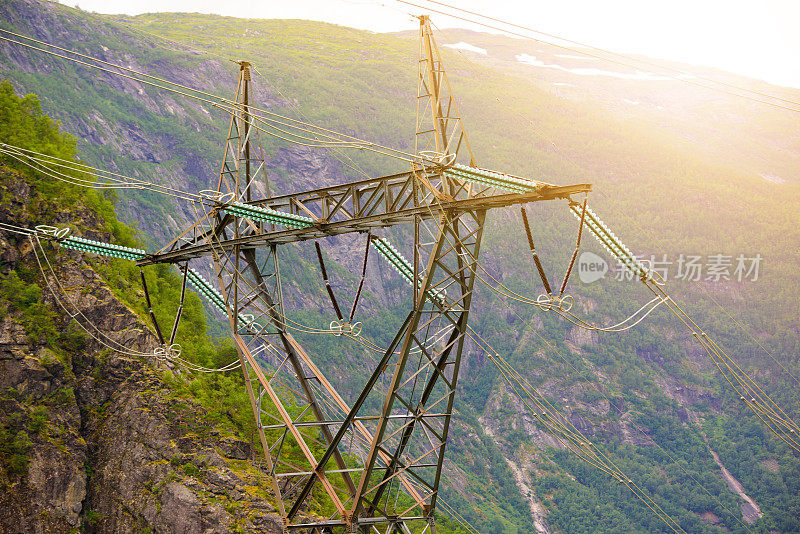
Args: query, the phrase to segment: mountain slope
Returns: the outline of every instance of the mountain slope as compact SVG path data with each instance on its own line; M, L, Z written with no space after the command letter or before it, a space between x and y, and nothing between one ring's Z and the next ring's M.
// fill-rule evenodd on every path
M195 395L187 394L185 374L156 360L152 350L158 343L139 316L143 311L140 300L121 301L120 277L107 277L113 261L84 258L81 254L61 252L48 240L7 231L0 234L0 305L2 309L0 349L0 445L2 460L0 467L0 529L4 532L231 532L240 528L255 532L280 532L281 523L263 485L261 472L251 462L251 443L238 437L236 424L223 424ZM68 225L76 233L96 239L126 242L128 229L116 222L109 201L75 186L49 182L33 172L19 171L0 161L0 223L33 227L44 222ZM69 159L74 152L74 140L41 115L36 97L16 98L9 84L0 85L0 139ZM187 317L191 323L196 312L189 308Z
M530 66L510 58L524 52L553 62L554 51L536 52L497 37L449 32L440 42L463 40L487 48L487 59L444 51L446 66L480 164L557 183L594 182L593 206L635 251L645 256L667 254L675 269L680 254L762 255L759 281L677 282L676 293L689 300L691 310L797 417L798 399L793 383L707 296L730 308L796 377L800 368L796 305L800 240L795 219L800 196L797 177L798 129L796 121L721 97L695 101L673 87L644 88L611 80L565 95L566 78L530 78ZM728 490L710 448L765 513L756 528L795 532L798 463L741 408L696 346L664 312L655 312L644 324L625 334L587 334L541 312L502 299L482 286L475 298L474 326L593 439L602 442L690 531L742 530L739 496ZM417 43L405 38L298 21L247 21L211 16L170 14L135 17L99 17L50 4L17 1L6 4L3 20L25 33L225 95L232 94L235 67L225 59L249 58L259 70L257 101L277 112L303 115L321 124L406 149L412 137ZM657 531L665 529L637 501L557 451L505 388L501 376L475 347L470 347L463 374L458 433L453 438L445 497L484 532L534 529L531 509L544 502L552 529L570 532L611 530L623 523L627 531ZM199 105L2 44L4 74L23 90L40 92L45 108L80 138L81 155L93 163L135 175L155 176L182 189L201 189L213 182L226 118ZM510 211L492 216L486 232L483 261L492 274L520 294L539 295L518 215ZM353 179L346 166L328 154L265 138L271 172L283 192ZM628 282L611 280L585 285L573 278L571 287L583 315L595 323L613 324L635 310L646 295ZM124 220L135 221L159 244L192 215L172 202L138 194L122 195L117 207ZM561 206L535 206L535 235L549 273L559 277L571 251L574 225ZM301 297L297 280L316 280L308 250L297 250L286 296L295 318L321 326L331 319L323 290L317 282L311 295ZM390 296L400 283L381 267L371 265L368 334L385 343L402 301ZM332 370L367 357L354 348L300 336ZM619 112L619 97L626 94L667 110ZM356 154L352 157L368 173L396 171L396 164ZM350 272L358 271L352 244L334 256ZM759 134L754 138L730 135L732 123ZM354 277L343 274L339 288L351 287ZM344 387L350 394L359 380L352 376ZM780 177L784 182L767 181L761 174ZM593 243L586 248L603 255Z

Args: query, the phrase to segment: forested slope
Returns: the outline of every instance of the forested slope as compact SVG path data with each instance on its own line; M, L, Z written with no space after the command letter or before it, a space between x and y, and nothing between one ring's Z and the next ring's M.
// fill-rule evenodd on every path
M796 305L800 284L800 234L798 228L800 131L796 117L716 95L692 95L672 82L594 83L582 92L565 92L562 79L548 79L507 60L512 53L537 53L496 36L448 32L439 43L467 39L489 50L488 58L442 49L446 65L479 165L557 183L594 183L590 204L638 255L669 260L669 285L711 336L715 336L796 419L800 413L796 382L751 340L751 334L795 376L800 376L800 327ZM799 463L738 401L682 327L661 309L628 333L585 333L548 313L503 298L481 286L476 296L473 326L611 456L690 532L733 530L798 532ZM2 5L4 27L223 95L232 95L236 66L227 59L248 59L256 68L257 101L270 109L403 149L412 147L417 45L409 36L378 35L324 24L299 21L248 21L204 15L162 14L132 18L100 17L50 4L16 1ZM445 498L483 532L530 532L542 504L548 513L536 529L569 532L666 530L640 502L605 476L559 450L531 420L485 355L472 345L467 353ZM189 189L205 188L215 180L227 119L214 109L125 80L110 77L2 43L2 72L20 91L40 94L44 108L79 138L78 153L93 164ZM488 271L514 291L534 298L541 293L517 211L509 210L489 217L482 260ZM281 192L338 183L360 176L326 152L291 146L265 136L270 170ZM595 323L615 324L650 298L643 288L610 275L598 283L583 284L574 276L570 288L582 316ZM289 314L301 323L326 325L331 315L307 248L288 252ZM139 224L147 243L161 243L192 215L184 207L146 193L123 194L116 206L122 219ZM563 204L531 207L535 237L548 272L560 277L574 245L576 225ZM384 268L371 265L365 334L385 344L400 316L402 283ZM704 272L698 281L675 279L680 257L700 256L704 265L712 255L762 257L758 276L718 278ZM297 336L352 389L365 354L332 338ZM352 243L342 239L326 245L341 266L336 288L352 287L358 267ZM711 449L764 513L752 526L743 526L742 498L728 489ZM368 174L396 171L401 164L356 152L350 156ZM653 103L647 110L620 111L617 95L631 92ZM608 259L601 249L586 239L584 247ZM726 312L747 326L743 332Z

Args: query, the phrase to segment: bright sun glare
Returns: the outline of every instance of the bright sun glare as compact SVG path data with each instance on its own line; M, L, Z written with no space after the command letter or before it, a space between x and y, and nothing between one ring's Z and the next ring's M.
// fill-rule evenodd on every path
M663 3L643 2L639 0L612 0L605 2L590 0L562 0L558 2L532 2L517 0L445 0L453 5L595 46L621 52L711 66L778 84L800 87L800 32L796 31L796 21L800 20L800 3L795 0L675 0ZM294 2L255 2L251 0L229 0L223 3L212 0L65 0L62 3L97 12L135 14L160 11L202 12L247 18L301 18L324 21L375 31L398 31L415 27L410 15L427 11L395 0L298 0ZM470 27L466 23L435 13L430 13L439 27ZM425 0L411 0L432 9L446 9Z

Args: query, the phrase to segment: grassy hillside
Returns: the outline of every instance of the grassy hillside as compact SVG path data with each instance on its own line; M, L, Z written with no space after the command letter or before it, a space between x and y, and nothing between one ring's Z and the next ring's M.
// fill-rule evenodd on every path
M692 315L765 385L797 419L800 409L796 385L749 337L753 334L794 376L800 376L800 328L796 304L800 291L800 231L797 224L800 184L796 174L800 142L796 117L718 96L676 100L673 85L645 89L648 95L669 100L681 113L619 112L608 98L640 87L595 84L577 96L553 90L552 83L508 62L485 60L443 49L443 55L479 165L557 183L593 182L592 206L633 250L644 257L667 255L673 275L680 255L762 256L758 281L669 281ZM742 408L678 324L662 310L628 333L581 336L558 318L504 299L481 286L476 297L473 326L566 412L587 422L587 431L691 532L743 529L738 498L726 488L704 438L765 514L751 530L796 532L800 464ZM237 67L226 59L248 59L257 70L258 100L273 110L406 150L412 146L417 44L406 36L381 35L306 21L250 21L203 15L163 14L134 17L100 17L59 7L13 2L3 24L115 61L124 60L156 74L229 96ZM562 454L542 447L519 423L520 413L501 413L514 402L511 396L502 402L502 376L472 348L463 377L457 432L450 450L454 463L444 497L484 532L530 532L532 527L529 505L509 470L508 460L525 465L536 497L546 505L552 528L568 532L657 531L665 529L634 497ZM136 175L157 176L189 190L212 184L226 124L224 117L195 103L122 82L3 45L3 74L22 89L40 93L44 107L80 137L79 152L92 162ZM491 214L484 244L484 263L514 291L536 298L540 291L516 210ZM325 152L305 152L265 137L265 146L281 191L293 191L323 179L326 185L352 179L354 175ZM650 297L634 283L609 279L585 286L574 277L570 289L588 321L611 324L622 319ZM532 207L535 238L550 276L560 277L573 247L576 225L562 203ZM163 198L123 194L117 208L125 221L136 221L159 244L190 215ZM337 368L364 355L331 339L299 336L326 365ZM311 309L289 311L302 322L322 327L330 319L322 286L317 284ZM397 308L374 313L364 332L385 344L399 315ZM403 169L402 164L355 151L351 156L368 175ZM497 36L469 36L470 42L509 54L513 44ZM302 249L288 279L315 280ZM631 439L626 421L634 421L659 447ZM706 395L705 400L687 400L674 393L677 386ZM40 35L47 25L64 29L56 35ZM783 183L768 182L761 174L784 176ZM748 326L742 331L725 311ZM587 239L585 248L606 255ZM612 401L603 412L603 394ZM351 374L348 390L359 381Z

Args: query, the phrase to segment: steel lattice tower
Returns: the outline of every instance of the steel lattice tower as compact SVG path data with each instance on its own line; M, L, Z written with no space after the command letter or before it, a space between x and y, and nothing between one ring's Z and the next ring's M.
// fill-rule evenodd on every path
M477 168L427 17L420 17L420 47L415 148L420 157L407 172L283 196L271 196L257 131L250 124L251 77L249 64L241 61L236 98L237 106L231 121L217 190L207 196L217 203L175 241L138 264L186 262L201 255L211 257L237 350L274 494L287 531L327 532L409 532L408 523L423 520L425 532L435 532L434 518L468 322L486 212L493 208L570 196L590 190L588 184L560 187L526 179L532 190L521 191L507 185L522 179ZM284 312L279 259L280 245L347 233L365 233L374 248L392 262L411 283L414 295L411 309L355 399L348 403L293 335ZM414 225L413 260L408 261L384 239L370 232L400 224ZM328 517L316 517L307 513L311 502ZM465 163L458 162L460 152L468 154Z

